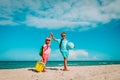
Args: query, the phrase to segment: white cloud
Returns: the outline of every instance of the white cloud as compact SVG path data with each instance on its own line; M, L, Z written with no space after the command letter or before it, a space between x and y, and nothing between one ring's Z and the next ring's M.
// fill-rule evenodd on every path
M84 58L85 60L88 56L88 52L85 50L70 50L69 59L70 60L82 60Z
M95 51L91 51L83 49L78 49L76 50L71 50L69 51L69 55L68 60L84 60L82 61L87 60L110 60L111 57L108 55L104 53ZM51 52L51 57L50 55L49 60L63 60L62 54L61 54L59 50L55 50Z
M70 50L69 54L69 58L67 59L72 60L86 60L88 57L88 52L85 50ZM49 60L63 60L63 57L59 50L54 50L56 51L51 52L51 56L50 56Z
M113 19L120 19L120 12L119 8L120 0L98 0L90 0L92 1L86 0L68 0L64 1L54 0L43 1L37 0L16 0L0 0L0 21L1 19L0 25L8 25L8 22L9 24L9 25L13 25L13 23L17 25L18 24L23 24L23 23L29 26L40 28L58 29L66 27L71 29L72 28L80 28L80 31L86 30L96 27L98 23L100 23L104 24L109 22ZM18 21L20 20L14 19L17 17L21 17L24 18L23 22ZM24 14L26 16L22 17L24 16L20 16ZM3 19L4 17L4 21ZM17 16L16 15L17 13ZM9 22L8 21L9 19ZM18 22L20 23L17 23ZM92 27L89 27L90 26Z
M110 60L111 58L111 56L105 53L96 51L89 51L89 55L87 59L85 60Z
M2 20L4 21L0 21L0 25L18 25L18 23L16 23L10 20Z
M68 28L75 28L75 26L86 26L91 24L88 22L73 22L65 20L66 21L54 19L44 19L36 17L30 15L26 17L28 18L27 19L25 23L29 26L34 26L38 28L43 28L56 29L67 27Z
M103 4L102 8L101 9L105 14L105 15L109 17L110 21L112 19L116 19L120 18L120 10L119 6L120 2L119 0L113 0L115 1L109 0L102 0Z

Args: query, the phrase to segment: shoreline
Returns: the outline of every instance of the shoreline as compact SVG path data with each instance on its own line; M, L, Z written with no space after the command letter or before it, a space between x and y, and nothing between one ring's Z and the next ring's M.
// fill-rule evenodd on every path
M62 71L63 67L64 66L52 67L47 67L47 72L39 72L41 73L35 72L35 71L33 67L27 68L10 69L0 69L0 80L120 80L120 63L118 66L118 64L116 65L99 65L95 66L97 65L91 66L68 66L70 70L71 71Z
M75 65L77 66L73 65L68 65L68 67L86 67L99 66L107 66L116 65L120 65L120 64L101 64L97 65ZM33 68L34 70L35 67L36 66L32 67L27 67L15 68L0 68L0 70L6 70L19 69L26 69ZM63 67L63 65L59 66L46 66L47 68L56 67L54 68L59 67Z
M7 61L3 62L5 61L0 61L0 69L14 69L25 68L34 67L36 65L37 61L31 61L33 62L29 61ZM68 66L91 66L106 65L113 65L120 64L120 61L116 61L118 62L114 61L113 62L111 61L107 62L109 61L68 61ZM49 67L54 67L63 66L63 64L64 66L63 61L58 61L60 62L54 61L48 61L46 66Z

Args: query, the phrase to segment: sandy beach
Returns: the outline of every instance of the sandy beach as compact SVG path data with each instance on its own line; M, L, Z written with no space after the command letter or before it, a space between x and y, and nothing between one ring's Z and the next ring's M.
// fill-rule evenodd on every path
M69 66L70 71L62 71L63 67L47 67L47 72L42 72L38 73L34 71L34 68L30 68L14 69L1 69L0 72L0 80L120 80L120 65L101 65L97 66Z

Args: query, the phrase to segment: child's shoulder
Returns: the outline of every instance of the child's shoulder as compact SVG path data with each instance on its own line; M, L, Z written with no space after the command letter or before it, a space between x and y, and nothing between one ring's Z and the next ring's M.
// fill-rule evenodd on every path
M47 46L47 44L43 44L43 47Z
M43 47L51 47L46 44L43 44Z

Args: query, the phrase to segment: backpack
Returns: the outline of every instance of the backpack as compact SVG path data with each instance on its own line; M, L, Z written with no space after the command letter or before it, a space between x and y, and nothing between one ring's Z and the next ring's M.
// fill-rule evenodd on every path
M39 52L39 56L42 56L43 51L43 47L42 45Z
M60 42L59 47L61 51L61 47L63 39L61 39Z

